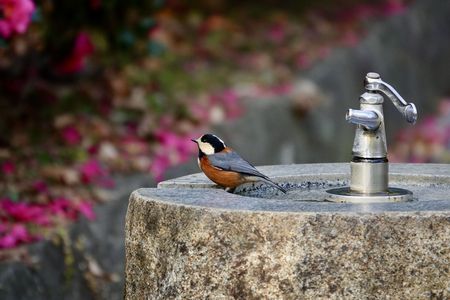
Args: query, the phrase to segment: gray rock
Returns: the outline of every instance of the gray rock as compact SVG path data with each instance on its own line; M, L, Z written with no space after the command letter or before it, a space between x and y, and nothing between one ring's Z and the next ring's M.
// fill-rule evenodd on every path
M305 195L347 182L349 175L349 164L306 164L264 167L260 169L282 185L291 189L285 197L256 198L228 193L212 186L202 174L196 174L161 183L157 189L139 189L131 195L126 224L126 299L310 299L378 299L450 298L450 195L450 165L392 164L391 184L409 186L416 194L416 201L400 203L347 204L313 201ZM301 191L303 196L291 198L287 195ZM261 193L270 192L263 189Z

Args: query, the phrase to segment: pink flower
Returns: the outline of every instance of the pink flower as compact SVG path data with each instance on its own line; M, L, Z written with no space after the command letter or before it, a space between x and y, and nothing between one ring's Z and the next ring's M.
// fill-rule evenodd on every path
M225 89L227 90L224 90L218 94L210 96L212 97L212 101L213 103L217 101L217 102L221 103L224 107L226 112L226 116L229 118L235 118L241 115L242 111L242 110L239 104L239 98L237 94L234 90L230 89Z
M11 235L10 234L6 234L5 236L0 237L0 249L4 249L11 248L15 246L16 246L17 242L15 238Z
M16 221L20 221L25 222L33 220L34 216L39 213L38 210L26 203L20 202L14 202L8 199L1 201L1 206L2 208L10 218L12 218Z
M419 126L418 131L421 137L428 143L443 144L445 140L446 136L445 135L444 128L440 127L439 124L438 119L434 117L426 117L421 123Z
M73 126L70 125L63 128L62 132L62 136L65 142L69 145L75 145L80 143L81 139L81 135L78 130L78 129Z
M11 175L15 172L16 168L14 163L10 161L6 161L2 163L1 166L2 173L4 173L6 175Z
M36 204L32 204L20 202L14 202L8 199L4 199L0 201L0 208L6 213L7 217L12 219L18 222L30 222L41 225L46 226L51 224L48 213L44 207L40 205Z
M30 0L0 0L0 10L3 14L3 18L0 21L0 35L6 38L10 37L13 32L20 33L24 33L27 29L33 13L35 9L34 3Z
M227 89L222 92L220 96L224 103L229 106L233 106L237 104L238 100L238 97L235 91L231 89Z
M168 130L158 130L155 134L156 138L167 151L175 151L180 157L180 161L187 154L192 153L196 148L195 144L191 142L189 137L183 135L179 135L172 132Z
M156 132L155 135L156 138L160 143L164 152L165 153L159 153L154 156L149 169L157 181L162 180L164 174L168 167L175 163L178 163L184 161L189 158L191 153L193 153L196 149L195 143L192 143L188 137L183 135L179 135L168 130L163 129Z
M155 134L155 135L159 142L163 144L168 147L176 147L178 139L177 135L172 132L165 130L158 130Z
M37 180L32 184L32 188L38 193L46 193L48 191L48 187L46 183L42 180Z
M279 23L271 26L268 31L267 34L268 39L275 43L279 43L283 41L284 40L286 36L286 32L285 25L280 23Z
M176 122L173 117L172 115L168 114L164 115L160 118L160 126L163 128L170 128L170 127L174 126L175 122Z
M402 1L396 0L390 0L386 3L382 4L381 11L383 14L387 16L396 15L404 12L406 8L406 6Z
M0 223L0 235L4 233L5 231L6 233L7 228L6 224L1 222Z
M170 131L166 130L160 130L155 133L155 135L159 142L165 146L167 148L174 149L178 149L182 150L180 144L180 140L181 140L180 136Z
M94 220L96 216L93 210L92 205L90 202L86 201L83 201L77 204L77 210L89 220Z
M89 146L87 150L87 152L91 155L95 155L97 154L99 150L99 146L98 144L94 144L94 145Z
M89 220L95 220L95 214L92 207L91 203L87 201L82 201L75 204L71 201L63 197L61 197L53 200L50 206L50 210L53 214L57 214L71 220L76 220L80 212L83 215Z
M0 249L3 248L11 248L18 245L18 244L30 242L34 240L36 238L29 234L28 230L26 228L23 224L14 224L8 229L4 235L0 237Z
M27 241L31 239L31 237L28 232L26 228L23 224L14 224L11 230L11 235L15 237L16 240L21 241Z
M52 225L52 221L50 219L50 215L48 210L43 208L42 207L41 213L35 215L31 222L32 223L43 226L48 226Z
M209 117L209 113L208 108L204 105L195 102L189 105L189 109L191 113L197 120L202 121L207 120Z
M153 159L152 163L150 167L150 171L153 175L156 181L161 181L165 172L170 165L170 161L168 157L163 155L156 155Z
M311 66L312 63L310 58L304 53L299 53L296 58L295 65L300 69L306 69Z
M94 51L94 46L88 34L83 32L80 32L75 39L74 46L72 52L69 57L57 66L57 71L64 74L70 74L78 72L84 69L87 57L89 57Z
M277 96L281 96L289 94L293 89L293 88L292 84L288 83L290 84L282 84L271 87L271 93Z
M96 182L97 185L103 188L111 189L115 187L116 185L115 180L110 177L105 175L105 176L99 178Z
M67 199L63 197L61 197L53 200L50 205L50 210L53 214L57 214L67 218L71 220L76 220L77 218L77 212L74 208L72 203Z
M94 159L92 159L87 161L80 165L79 170L83 182L87 184L95 183L97 185L101 186L105 188L111 188L115 186L114 180L108 176L107 170L103 168L99 161Z
M106 171L105 171L97 160L92 159L83 163L80 167L80 171L82 178L83 182L87 183L91 183L97 180L98 178L103 177L106 175Z

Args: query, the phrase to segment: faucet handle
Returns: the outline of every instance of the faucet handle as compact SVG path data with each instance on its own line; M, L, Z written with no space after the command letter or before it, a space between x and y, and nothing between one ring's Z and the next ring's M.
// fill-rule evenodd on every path
M366 90L373 92L380 92L390 99L399 112L404 116L407 122L414 124L417 120L417 111L416 106L412 103L407 103L398 93L392 86L387 83L383 81L378 73L371 72L366 75L364 82Z
M379 115L375 111L369 110L361 110L349 109L346 114L346 120L350 123L363 126L366 130L374 131L378 129L381 123L381 119Z

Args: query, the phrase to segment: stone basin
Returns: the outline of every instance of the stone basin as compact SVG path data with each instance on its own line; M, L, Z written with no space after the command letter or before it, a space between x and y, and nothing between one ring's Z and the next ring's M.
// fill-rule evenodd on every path
M126 283L125 294L127 299L218 299L241 298L245 299L352 298L450 298L450 165L438 164L390 164L390 186L409 189L415 194L412 202L358 204L325 202L325 191L330 188L348 185L350 164L309 164L262 167L258 168L290 191L285 195L265 185L255 184L241 186L234 195L214 186L203 174L195 174L162 182L154 189L139 189L131 194L126 222Z

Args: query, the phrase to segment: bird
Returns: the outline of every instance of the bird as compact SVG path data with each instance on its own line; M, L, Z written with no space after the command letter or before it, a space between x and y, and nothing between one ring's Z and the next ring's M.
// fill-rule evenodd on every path
M285 193L287 192L285 189L274 182L268 177L257 170L254 166L244 159L236 152L231 148L226 146L222 139L215 135L208 132L197 139L191 139L198 147L198 164L200 168L207 177L214 182L219 185L226 188L227 191L233 192L238 185L249 182L263 182Z

